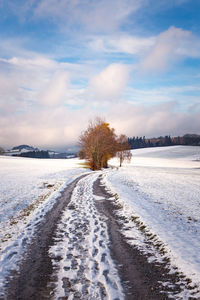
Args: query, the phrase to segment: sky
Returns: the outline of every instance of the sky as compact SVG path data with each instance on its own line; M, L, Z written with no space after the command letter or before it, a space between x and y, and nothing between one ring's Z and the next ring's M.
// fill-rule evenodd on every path
M162 135L178 136L188 133L200 133L200 0L33 0L0 0L0 146L6 148L22 144L28 144L45 149L66 149L77 144L79 135L87 128L88 122L98 116L106 120L115 129L117 134L123 133L130 137L135 136L155 137Z

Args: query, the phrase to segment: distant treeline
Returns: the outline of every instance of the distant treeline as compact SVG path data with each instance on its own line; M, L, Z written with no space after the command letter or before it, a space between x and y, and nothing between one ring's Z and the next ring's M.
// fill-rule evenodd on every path
M183 136L174 137L168 136L161 136L157 138L152 138L148 139L144 137L146 136L140 137L136 137L128 138L128 141L131 148L132 149L144 148L149 147L160 147L164 146L181 145L185 145L200 146L200 135L194 134L187 134Z
M34 158L50 158L48 151L44 151L42 150L40 151L34 151L24 152L17 155L12 155L15 156L25 157Z
M0 148L0 155L4 154L5 151L4 150L1 146Z

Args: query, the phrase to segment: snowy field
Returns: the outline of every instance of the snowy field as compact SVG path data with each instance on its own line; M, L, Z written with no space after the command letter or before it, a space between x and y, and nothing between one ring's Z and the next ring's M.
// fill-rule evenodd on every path
M77 205L77 213L72 216L69 211L65 211L63 222L68 224L72 234L74 224L80 219L79 210L83 208L83 216L87 215L94 228L96 223L104 226L102 219L98 219L92 202L95 197L92 193L92 183L98 175L103 174L103 181L115 196L115 200L121 208L118 213L124 216L124 233L127 237L129 242L148 255L149 262L168 261L171 267L171 272L179 271L187 277L188 289L183 288L181 293L176 296L171 295L173 299L188 299L194 295L194 299L200 299L200 182L200 147L173 146L169 147L140 149L132 151L133 156L130 164L123 164L123 168L118 168L120 162L116 159L109 160L113 168L95 173L80 182L80 196L78 189L75 190L71 202ZM0 291L3 286L9 270L15 268L23 253L24 246L30 241L38 224L43 218L48 210L52 208L61 191L72 181L77 177L90 171L81 167L82 161L77 159L59 160L19 158L0 156L0 249L1 253L0 260ZM65 239L62 243L57 245L56 249L52 248L50 252L53 256L59 249L68 256L68 248L65 249ZM88 239L88 245L94 250L97 242L90 243L90 229L86 235ZM109 244L106 226L105 229L105 246ZM109 260L111 271L115 273L111 260ZM86 201L84 207L80 201L81 197ZM92 215L88 214L89 208L94 210ZM118 279L113 277L121 290ZM83 257L84 266L89 264ZM163 286L169 284L166 282L160 282ZM84 197L81 192L86 189ZM107 258L110 252L107 248Z
M8 220L15 216L28 205L42 195L49 194L49 190L52 192L65 183L68 183L85 170L81 169L80 168L81 161L77 159L68 159L64 160L58 159L41 159L19 158L0 156L0 213L1 227Z
M0 156L0 243L0 249L1 253L0 260L0 290L8 270L13 268L19 259L25 244L29 241L37 225L47 212L53 205L61 190L63 190L69 183L82 174L88 172L88 170L81 168L82 161L75 159L64 159L66 160L19 158Z
M148 233L155 245L155 249L161 249L160 253L168 257L174 266L191 280L191 287L197 285L200 289L200 183L200 147L182 146L172 146L174 147L152 148L132 150L132 160L130 164L126 164L121 168L115 168L110 172L106 172L104 176L104 181L113 193L117 193L116 199L120 203L124 215L133 221L127 224L125 233L128 238L136 233L130 223L134 223L144 233ZM134 238L133 244L137 244L141 249L145 250L145 240L142 235ZM114 158L109 162L113 166L118 166L119 162ZM188 299L186 295L180 295L178 299ZM152 250L146 248L146 253L151 254ZM148 259L153 259L153 256ZM200 297L200 292L197 296Z

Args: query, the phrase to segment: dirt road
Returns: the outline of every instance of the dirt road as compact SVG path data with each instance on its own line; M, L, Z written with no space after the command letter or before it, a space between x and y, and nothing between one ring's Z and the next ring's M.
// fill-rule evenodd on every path
M96 299L116 299L145 300L168 299L167 290L162 289L159 282L163 277L173 284L177 281L174 275L169 275L166 267L162 264L150 264L145 256L136 247L130 246L121 232L121 223L116 214L118 207L114 204L113 195L109 194L101 183L101 172L82 176L72 182L57 200L53 208L48 212L38 228L31 243L27 247L19 267L19 271L11 274L9 278L4 299L14 300L73 299L91 300Z

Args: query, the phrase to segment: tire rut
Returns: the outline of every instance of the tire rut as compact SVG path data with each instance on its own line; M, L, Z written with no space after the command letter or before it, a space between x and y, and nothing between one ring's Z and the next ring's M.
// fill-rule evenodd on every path
M7 280L5 295L1 300L31 300L50 299L52 291L52 285L50 289L48 286L53 270L52 261L49 255L49 249L54 243L54 238L56 234L56 230L62 216L63 211L70 201L72 193L79 180L88 175L82 175L69 184L66 189L62 192L60 197L58 197L52 209L48 211L41 223L39 224L30 244L26 247L23 260L19 264L19 271L12 271Z
M116 213L117 209L119 209L114 203L112 194L107 191L105 186L101 182L101 176L94 182L93 189L93 193L102 199L95 202L98 211L103 215L107 217L108 232L110 240L110 248L111 256L117 266L122 286L124 290L126 300L161 300L172 299L167 295L168 291L164 291L162 287L159 283L163 278L175 283L179 279L174 275L170 275L164 264L151 264L147 261L147 257L135 247L130 245L122 233L122 225Z
M93 182L98 177L97 173L87 178L83 178L79 182L74 190L71 201L65 211L57 232L57 240L62 235L61 240L56 243L50 250L50 255L57 270L57 288L55 289L54 298L61 300L67 299L94 300L104 300L111 299L120 300L124 299L123 293L117 271L113 262L110 256L108 231L104 216L100 215L95 207L93 191ZM58 257L62 258L57 262Z

